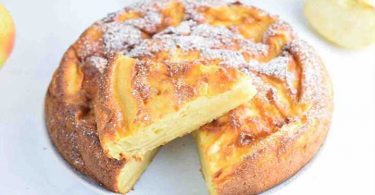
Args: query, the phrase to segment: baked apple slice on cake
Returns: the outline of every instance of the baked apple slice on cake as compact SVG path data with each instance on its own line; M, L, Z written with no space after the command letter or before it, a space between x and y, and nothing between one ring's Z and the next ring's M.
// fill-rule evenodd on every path
M203 173L211 194L254 194L266 190L292 176L310 160L324 141L330 123L333 105L331 83L323 64L312 48L298 38L290 26L278 18L252 6L245 5L236 0L151 0L138 3L111 14L90 26L68 50L54 74L46 96L46 121L50 137L62 157L74 168L114 192L126 193L130 190L152 159L158 147L176 138L194 131L200 153Z
M258 91L257 95L253 99L203 127L198 131L194 132L200 154L202 169L210 194L256 194L272 187L290 177L310 161L325 139L330 123L332 111L332 91L329 78L321 62L312 49L302 41L296 40L286 46L282 55L266 63L254 63L249 66L249 70L253 75Z
M177 49L175 51L159 52L152 58L133 58L119 54L115 56L103 79L101 90L96 106L96 112L99 119L98 126L103 148L111 157L118 159L123 155L137 155L142 154L181 136L191 132L249 100L255 95L255 90L249 77L234 68L219 65L219 60L204 60L198 51L192 50L188 52Z
M312 47L297 37L291 26L277 18L269 15L260 10L245 6L238 5L211 9L206 17L215 19L210 23L223 25L236 29L244 38L254 41L260 45L264 44L269 49L260 56L253 50L248 50L249 60L240 68L251 77L257 90L256 96L250 101L245 103L194 132L200 155L203 175L211 195L258 194L280 183L290 177L310 161L322 144L329 128L332 113L333 103L331 83L324 65ZM241 21L241 13L246 13L245 15Z

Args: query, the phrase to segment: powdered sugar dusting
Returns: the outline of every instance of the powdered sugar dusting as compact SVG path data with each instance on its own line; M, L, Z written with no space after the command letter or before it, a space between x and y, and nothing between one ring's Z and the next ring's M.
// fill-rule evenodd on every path
M164 30L153 37L156 37L167 34L172 34L185 35L189 35L191 32L192 27L197 25L197 23L196 22L192 20L188 20L181 23L179 25L175 27L169 27Z
M221 60L221 63L219 64L226 66L230 66L236 68L240 67L242 64L246 63L246 62L241 52L221 49L216 49L214 50L204 50L203 49L202 54L206 59L211 60L217 59Z
M282 80L286 80L287 74L289 73L288 70L288 66L290 59L290 57L288 56L280 56L276 58L267 63L260 63L256 61L252 61L249 63L249 67L250 69L259 73L278 78Z
M204 16L199 12L199 8L216 7L224 6L230 4L236 3L240 3L240 1L238 0L182 0L183 3L185 7L186 13L187 18L197 21L201 21L200 22L204 20Z
M250 55L254 57L267 55L267 54L269 50L269 46L265 44L261 43L256 43L250 40L242 39L240 45L242 50Z
M76 53L81 60L83 61L88 57L102 50L103 45L102 44L102 40L101 38L97 39L89 36L91 35L85 35L87 36L82 36L78 41L75 48L76 49ZM89 28L93 31L100 31L101 28L100 25L95 24Z
M78 44L79 46L80 47L76 49L77 54L80 59L84 59L91 55L101 48L101 44L99 42L95 42L93 41L88 39L87 37L84 37L80 39Z
M102 24L104 34L103 39L106 53L122 52L127 55L134 58L149 57L161 51L165 51L171 54L180 48L183 51L190 51L194 50L199 51L202 58L206 60L219 60L221 66L228 66L236 68L248 73L250 71L274 77L284 81L290 89L291 93L295 94L298 92L292 86L295 79L295 75L288 71L288 65L291 57L286 51L280 56L266 63L261 63L256 60L258 56L267 56L270 46L266 44L268 39L280 35L288 36L288 40L298 39L290 25L281 20L278 20L270 26L263 36L263 42L259 43L246 39L240 34L223 26L212 26L205 23L196 17L201 17L199 12L201 8L210 7L218 7L239 2L235 0L178 0L177 2L182 3L185 8L185 21L174 27L169 27L159 32L159 27L163 19L160 12L171 0L156 1L150 0L148 1L143 1L125 9L126 10L132 10L140 13L142 17L121 22L115 22ZM291 51L303 46L295 42L288 47ZM311 73L306 76L306 82L315 81ZM141 32L147 32L152 37L144 39ZM250 55L250 62L245 59L244 54ZM306 59L310 60L306 63L312 63L309 55ZM314 96L306 93L305 96L308 97Z
M297 36L290 25L284 21L282 20L277 20L276 22L271 25L270 26L264 34L263 38L263 42L267 42L268 39L275 36L280 35L284 35L289 36L292 38L296 38Z
M167 4L171 2L171 0L141 0L136 3L125 8L126 11L131 10L136 11L142 13L146 13L152 11L156 11L166 7Z
M261 63L255 60L252 60L239 69L248 74L250 73L248 72L253 72L273 77L281 80L282 81L286 82L286 84L292 94L296 94L298 90L293 87L293 83L296 78L294 74L288 70L289 65L291 61L291 57L289 53L285 52L282 52L284 53L280 56L266 63ZM263 82L257 82L261 84L258 85L265 85L265 83ZM268 87L266 91L268 91L270 87ZM255 78L255 75L250 76Z
M298 60L303 70L302 73L302 84L303 92L300 98L300 102L305 103L314 103L313 108L309 110L310 114L316 117L320 117L325 118L327 113L325 110L330 106L325 104L329 102L321 101L328 98L330 91L329 87L324 79L325 77L323 67L321 64L321 62L314 49L304 41L300 40L294 40L286 47Z
M78 60L76 60L85 64L82 68L86 68L90 65L97 68L99 72L104 73L108 67L108 63L113 54L119 52L135 58L136 62L132 82L132 93L141 107L147 104L147 98L159 92L151 86L149 79L151 74L150 65L153 59L147 59L161 51L165 51L171 54L177 50L188 51L197 50L201 55L198 60L219 60L221 66L237 68L249 75L257 89L256 100L279 106L270 98L269 93L282 106L288 107L292 104L305 103L313 106L303 116L307 115L308 123L316 119L322 124L329 119L327 110L332 106L329 101L330 90L325 77L325 71L319 59L313 50L303 41L295 40L288 44L282 53L270 61L264 62L269 58L269 39L274 37L285 36L290 40L297 39L288 24L281 22L277 22L271 25L263 36L263 42L257 43L246 39L232 29L221 26L214 27L204 23L204 16L201 11L208 7L216 7L239 2L235 0L174 0L183 4L185 8L185 21L177 26L161 30L166 26L161 22L165 21L161 12L171 0L146 0L113 14L95 24L99 27L98 33L91 37L89 33L85 34L73 47ZM93 125L93 132L83 132L91 137L97 127L103 131L104 127L114 132L123 127L123 112L113 107L105 107L110 110L111 119L109 123L94 118L78 117L85 114L87 109L92 109L92 101L107 102L112 98L112 89L109 84L110 79L107 74L90 74L90 71L83 71L85 78L98 77L99 93L94 94L100 98L93 97L93 93L86 93L92 85L82 85L83 93L79 93L79 105L72 105L70 100L65 102L63 106L68 106L66 117L78 122L74 123L65 120L76 130L81 128L82 121L87 120ZM168 69L166 73L172 80L178 103L183 103L196 93L195 89L179 77L190 70L191 61L177 62L168 59L162 62ZM301 93L297 93L296 88L292 93L300 95L295 97L301 102L291 102L291 104L283 102L284 89L277 91L279 86L274 86L274 82L269 82L269 76L280 79L290 87L296 79L301 79ZM251 145L255 138L251 132L241 131L241 117L253 117L248 115L241 114L230 119L239 132L239 138L242 145ZM75 165L82 166L83 162L75 145L79 142L76 134L65 134L72 143L73 147L71 155ZM136 11L141 17L120 22L113 21L128 10ZM151 115L147 110L139 109L136 114L136 121L149 122L153 120ZM288 65L291 60L295 60L302 70L300 78L288 70ZM298 133L302 133L304 129L294 128L280 128L288 134L288 139L295 139ZM284 151L285 147L291 141L282 139L280 151ZM96 152L93 158L106 161L109 159ZM99 148L102 155L98 139L96 138L94 147ZM265 12L259 10L258 17L265 16ZM261 152L257 152L247 158L255 158ZM113 161L117 167L124 165L118 161ZM70 60L71 55L67 55L64 60ZM301 116L297 114L290 117L300 118ZM90 110L90 114L95 115L96 111ZM95 36L100 34L104 35L99 39ZM58 74L63 74L65 70L59 70ZM265 128L269 127L268 119ZM110 167L112 163L104 163ZM108 104L102 104L103 108ZM260 141L257 145L262 146ZM219 146L215 149L220 150Z
M172 50L178 47L185 51L194 50L198 50L209 59L222 55L223 65L233 64L234 60L228 60L230 56L240 60L241 52L243 52L254 55L265 55L268 50L267 44L255 43L245 39L239 34L233 32L225 27L214 27L207 24L199 24L192 18L186 17L187 21L183 22L176 27L170 27L163 31L156 33L162 21L162 16L160 12L170 1L166 0L162 1L143 1L125 9L138 12L143 16L139 18L127 20L123 22L111 22L101 24L104 32L103 38L105 47L105 52L108 54L121 51L132 57L138 57L147 55L164 50ZM235 0L182 0L177 2L182 3L185 7L185 13L196 11L202 7L216 7L238 2ZM225 50L215 51L211 50L217 48L227 48L232 47L235 45L243 50L237 49L238 54L231 51L226 52ZM142 40L142 31L152 35L151 40Z
M141 18L135 19L131 19L124 22L124 24L130 25L142 30L148 33L152 33L151 34L156 32L158 27L161 23L162 21L162 17L159 12L153 11L149 11L151 12L147 12L145 16Z
M86 59L86 63L87 63L92 66L93 66L98 69L100 73L103 73L108 64L108 60L102 57L96 56L92 56Z
M185 83L183 79L175 79L177 80L173 80L173 82L175 93L174 93L177 98L177 102L178 104L182 104L186 101L190 99L189 98L194 96L197 93L195 89L189 85Z
M260 76L253 72L249 71L249 69L243 67L242 71L244 72L252 78L253 85L256 87L257 91L257 98L265 102L266 102L270 101L267 99L267 94L273 87L272 85L264 81Z
M133 86L135 90L134 89L133 94L135 97L139 97L140 100L145 101L147 100L151 93L151 91L150 87L148 83L147 77L149 72L149 68L150 64L148 62L137 60L135 66L135 74L133 77Z
M243 38L242 36L231 31L225 27L218 27L205 24L197 24L193 21L182 22L178 27L170 27L163 31L153 36L154 38L145 40L126 54L132 57L150 56L154 53L161 51L168 51L173 52L178 48L184 51L196 50L200 52L201 56L207 60L220 60L222 65L228 66L239 67L241 64L246 63L242 53L247 52L256 56L259 55L263 55L267 53L268 49L266 45L259 43L254 43Z
M142 40L142 35L140 30L128 24L124 23L116 22L111 23L103 24L102 28L103 28L104 35L103 33L103 39L105 47L105 51L108 53L113 53L119 51L127 50L131 47L135 45L140 43Z

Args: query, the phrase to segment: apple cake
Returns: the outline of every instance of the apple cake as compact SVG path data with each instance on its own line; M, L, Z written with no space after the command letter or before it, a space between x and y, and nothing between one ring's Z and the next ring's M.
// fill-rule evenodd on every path
M152 159L159 147L178 137L193 132L200 154L203 174L211 194L252 194L261 192L281 182L294 174L310 160L324 141L330 122L333 104L331 84L323 63L312 48L298 37L287 23L259 9L234 0L151 0L138 3L111 14L91 25L66 52L52 78L46 97L46 121L50 137L60 154L71 166L114 192L126 193L130 190Z

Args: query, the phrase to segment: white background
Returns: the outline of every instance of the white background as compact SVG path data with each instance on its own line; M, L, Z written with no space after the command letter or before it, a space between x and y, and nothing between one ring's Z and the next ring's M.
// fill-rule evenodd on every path
M9 9L15 20L17 32L15 49L11 57L0 72L0 194L105 194L109 192L88 181L70 169L55 152L49 141L43 121L43 102L48 83L64 52L78 37L83 30L96 20L102 18L108 13L119 9L133 1L107 0L0 0ZM317 36L308 28L302 14L302 1L296 0L254 0L248 2L280 16L292 24L301 37L309 42L319 51L327 66L334 84L335 96L335 111L332 127L325 145L315 159L305 169L290 180L266 193L283 194L375 194L375 70L375 47L359 51L348 51L334 47ZM173 195L208 194L199 170L198 156L193 142L189 136L165 146L139 181L130 195L153 194Z

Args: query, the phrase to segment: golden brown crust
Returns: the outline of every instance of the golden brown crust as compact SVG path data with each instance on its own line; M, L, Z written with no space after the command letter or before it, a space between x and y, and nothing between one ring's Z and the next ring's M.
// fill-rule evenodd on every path
M184 106L188 107L194 100L201 98L209 98L218 96L236 87L247 78L238 67L242 63L246 63L250 55L259 55L263 52L277 53L277 49L273 48L269 51L260 44L256 44L239 35L234 25L228 23L228 28L223 27L220 23L207 25L222 20L215 18L218 13L214 8L217 4L201 3L193 1L189 5L182 1L163 1L156 4L149 12L135 11L131 8L118 15L123 16L135 12L139 14L141 21L149 26L149 32L130 25L135 22L114 23L108 23L101 25L104 30L102 36L107 53L111 53L115 56L109 62L102 75L98 94L94 104L98 125L99 137L103 148L107 155L114 158L120 158L125 156L138 155L171 140L162 140L147 148L143 146L143 150L131 149L127 150L124 143L131 143L135 142L132 138L142 134L144 129L181 110ZM258 16L259 10L237 4L224 4L217 6L228 10L233 15L237 9L243 12L240 20L246 25L246 15L255 13L254 17L259 17L257 24L261 27L253 31L263 31L276 19L268 15ZM169 14L181 6L185 10L179 14L185 16L190 12L194 12L195 18L202 11L200 19L184 18L174 14L174 18L177 26L172 26L170 22L171 18ZM246 50L261 50L258 54ZM243 102L239 96L237 105ZM122 33L129 33L129 37L123 36ZM125 38L125 46L119 43L123 43ZM151 17L149 13L154 13ZM248 35L250 39L253 35Z
M264 191L284 181L293 175L311 160L323 142L327 134L329 125L327 123L313 127L299 134L296 139L290 140L289 135L272 138L272 143L268 143L259 150L254 152L254 156L250 156L235 169L232 176L224 183L218 186L218 194L256 194ZM287 146L284 146L283 140L288 140Z
M233 118L222 117L218 119L215 124L210 124L203 128L200 133L204 135L207 134L213 136L216 134L226 133L226 137L246 133L248 139L244 140L241 136L232 138L240 143L231 149L228 145L223 145L218 154L212 156L224 155L223 159L228 158L228 155L232 155L232 149L239 153L229 157L229 162L220 165L212 177L207 177L210 178L217 194L256 194L264 191L280 183L293 175L307 163L308 163L321 146L326 137L331 121L333 106L333 94L330 80L326 70L320 59L312 48L303 41L293 40L286 48L301 69L299 80L300 80L299 96L298 100L294 100L294 107L302 102L309 104L307 111L297 114L292 112L292 115L286 114L286 120L281 123L277 122L277 117L273 114L272 116L277 124L274 130L269 131L273 126L268 124L267 128L262 130L262 120L258 121L257 117L246 115L242 113L246 106L238 108L227 114ZM200 143L201 149L206 149L213 145L208 143ZM229 122L233 126L228 129L224 126ZM260 93L258 97L254 98L253 103L258 101ZM255 119L257 126L247 126L253 124ZM253 111L262 107L252 107ZM226 161L219 160L218 163L222 163ZM268 108L265 112L272 112ZM236 128L232 124L237 123ZM250 132L247 128L253 128Z
M112 59L114 53L119 51L124 48L116 48L117 44L111 45L112 42L121 41L111 36L119 30L116 26L119 23L128 19L136 19L141 17L140 10L133 11L126 8L95 23L86 30L79 38L65 53L58 68L54 74L46 96L45 105L45 117L49 134L52 141L61 155L72 167L91 178L111 191L124 193L123 189L119 189L119 181L118 177L122 168L126 166L126 159L119 160L108 158L101 147L97 128L96 115L93 110L93 103L97 97L96 95L103 71L105 67ZM165 12L164 20L162 24L154 27L140 24L136 27L142 32L142 39L152 34L164 25L168 26L179 22L178 13L172 12ZM107 39L102 35L107 31ZM177 4L176 10L182 9ZM147 7L155 7L155 5L151 5ZM102 121L106 118L100 118Z
M46 96L45 105L45 115L49 136L59 152L68 163L77 170L93 179L100 184L104 185L106 188L115 192L119 192L118 185L118 176L120 171L126 164L126 160L117 160L109 158L105 155L100 144L92 103L97 92L101 72L111 58L112 54L109 50L114 49L111 45L106 44L103 35L105 30L111 31L115 27L106 29L102 27L115 21L120 22L128 19L141 17L139 13L130 11L124 9L117 13L113 14L89 27L80 37L68 50L64 55L60 65L54 74ZM172 25L179 22L176 12L166 12L163 24ZM162 26L153 28L149 26L139 26L145 37L147 33L151 34ZM115 48L116 52L122 48ZM177 6L177 10L182 8Z
M113 66L107 66L114 60L113 56L118 52L126 53L142 60L147 53L140 53L130 51L147 39L170 26L176 26L184 20L191 19L184 25L210 24L207 26L222 26L219 37L228 32L242 35L246 42L245 47L223 41L223 45L213 44L221 49L226 49L232 52L242 51L230 57L223 65L228 72L233 69L238 69L259 79L258 87L265 88L266 93L259 95L250 103L233 110L227 115L205 126L201 132L213 133L214 137L226 132L226 128L235 133L227 133L233 137L235 152L246 154L244 159L235 156L228 161L229 168L224 172L220 170L215 172L217 179L213 182L218 194L252 194L261 192L283 181L295 173L310 160L324 140L329 127L332 109L332 92L328 76L324 67L312 49L297 38L289 25L253 7L242 5L236 1L228 4L220 0L203 2L191 0L164 0L151 2L122 10L92 25L67 51L53 77L46 98L46 120L51 140L66 161L79 171L87 175L110 190L118 192L117 179L119 172L126 164L126 160L109 159L102 148L100 133L114 135L113 128L107 128L103 125L113 125L117 119L122 117L115 116L118 106L105 104L100 98L107 98L110 94L98 94L100 87L106 87L104 81L109 79ZM187 74L190 65L181 69L173 65L167 74ZM247 118L247 108L254 106L260 114L259 118ZM179 101L191 96L193 90L183 87L176 94L186 94ZM149 92L137 87L135 91L144 101ZM165 34L177 32L184 35L186 28L176 28ZM228 158L233 149L220 150ZM273 61L273 66L268 69L262 66ZM102 125L103 132L98 132L98 120ZM276 88L282 93L288 95L279 97ZM166 55L160 59L165 60L171 56ZM243 61L236 59L239 55L243 57ZM96 112L94 107L99 107L100 112ZM160 12L162 17L154 16ZM263 98L270 102L264 104ZM127 19L132 22L123 24ZM209 31L209 38L213 31Z
M80 98L76 97L66 98L69 99L75 99L75 101L69 101L62 97L67 96L56 81L62 77L61 75L64 71L60 69L55 73L54 80L56 82L52 82L46 96L45 105L45 115L49 134L52 141L64 159L74 168L93 179L100 184L113 191L119 192L117 185L117 177L122 167L126 164L126 160L117 160L106 157L100 145L96 127L96 123L93 117L89 98L91 97L87 94L82 93ZM86 74L86 78L90 77L89 74ZM85 82L89 82L87 79Z
M95 125L92 120L81 121L77 125L74 118L81 112L79 106L65 106L66 103L60 101L48 94L46 100L46 119L50 137L57 149L63 157L72 167L93 179L100 184L113 191L118 192L117 185L116 187L118 173L125 163L125 160L119 161L111 159L105 156L101 148L97 134Z
M282 133L276 133L257 144L262 146L255 149L244 161L237 165L229 179L218 186L218 194L247 194L256 194L264 191L284 181L296 173L311 160L325 140L327 134L331 123L333 96L331 94L321 100L327 107L321 112L325 112L325 117L316 119L314 124L306 124L293 133L288 133L288 130ZM331 85L326 73L324 73L325 80L324 83L327 87Z
M275 18L265 31L252 31L251 28L246 28L250 33L245 30L239 32L244 36L251 34L254 38L261 37L262 42L268 46L269 50L263 57L251 57L252 62L243 68L252 76L258 88L258 94L252 101L237 108L200 129L197 133L197 138L201 155L204 174L212 194L253 194L261 192L283 181L294 174L310 160L323 142L328 130L332 113L333 101L331 84L324 66L316 52L306 43L298 39L289 25ZM235 21L225 20L225 25L230 26Z

